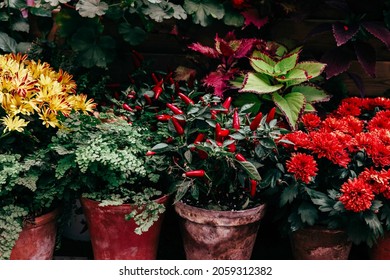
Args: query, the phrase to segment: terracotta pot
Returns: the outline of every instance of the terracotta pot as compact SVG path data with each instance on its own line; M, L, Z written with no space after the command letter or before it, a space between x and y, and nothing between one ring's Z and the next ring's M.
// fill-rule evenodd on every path
M57 227L56 219L60 210L57 209L51 212L35 218L34 222L25 224L12 250L10 258L12 260L51 260L53 257L55 247Z
M386 232L383 237L378 239L376 244L369 250L369 255L371 259L376 260L390 260L390 232Z
M133 219L126 221L124 216L128 214L134 209L133 205L127 204L116 206L108 206L100 207L99 202L84 198L81 198L81 202L87 222L94 256L95 259L104 260L149 260L156 259L157 252L161 227L163 220L164 212L159 218L147 231L140 235L136 234L134 231L137 226ZM166 195L156 200L159 203L167 205L170 196Z
M301 229L292 233L291 239L292 253L294 258L300 260L344 260L348 259L352 244L348 239L345 231L328 229L320 227L308 227L310 228Z
M259 227L260 221L265 212L265 204L259 206L251 209L238 211L216 211L203 209L187 205L181 202L175 203L175 210L181 218L181 229L186 259L197 260L213 259L224 260L232 259L237 260L247 260L251 258L253 248Z

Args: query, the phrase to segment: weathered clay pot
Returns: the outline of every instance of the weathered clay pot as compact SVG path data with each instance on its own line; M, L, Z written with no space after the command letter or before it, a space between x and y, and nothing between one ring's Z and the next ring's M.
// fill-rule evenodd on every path
M301 229L293 233L291 237L291 242L293 257L298 260L344 260L348 259L352 244L347 238L347 234L341 230L335 230L318 227L308 227L310 228Z
M26 222L12 250L10 258L12 260L51 260L53 257L55 247L57 227L56 219L60 210L57 209L51 212L35 218L34 223Z
M129 220L125 220L125 215L131 212L134 206L127 204L116 206L108 206L100 207L99 202L84 198L81 198L81 202L87 222L94 256L95 259L104 260L149 260L156 259L157 252L161 227L163 220L164 212L159 218L150 228L148 231L140 235L136 234L134 231L137 226L133 219ZM159 203L167 205L170 196L166 195L156 200Z
M383 237L378 239L376 244L369 250L369 255L371 259L376 260L390 260L390 232L386 232Z
M265 215L265 204L259 206L251 209L238 211L216 211L203 209L187 205L178 201L175 205L175 210L181 218L181 229L185 253L187 259L196 260L203 260L207 259L224 260L232 259L239 260L247 260L251 258L253 248L256 238L261 218Z

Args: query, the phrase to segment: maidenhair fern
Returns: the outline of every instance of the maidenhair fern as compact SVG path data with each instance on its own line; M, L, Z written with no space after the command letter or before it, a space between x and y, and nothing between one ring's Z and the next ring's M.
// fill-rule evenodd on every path
M9 259L11 254L12 249L14 246L19 236L19 234L22 230L22 224L23 218L29 213L21 207L10 205L0 208L0 259Z

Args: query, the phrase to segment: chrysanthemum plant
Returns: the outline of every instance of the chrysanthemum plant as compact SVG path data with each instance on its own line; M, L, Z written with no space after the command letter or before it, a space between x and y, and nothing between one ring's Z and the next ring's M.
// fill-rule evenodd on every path
M61 71L54 71L49 64L38 61L29 60L27 56L10 54L0 56L0 82L1 86L0 97L0 127L1 131L0 144L0 258L9 258L11 250L22 228L22 223L55 207L62 200L64 193L64 188L58 187L54 179L55 161L47 148L51 137L64 126L60 120L73 112L80 112L87 113L93 111L95 104L83 94L76 94L76 85L68 73Z
M270 187L269 193L281 208L276 211L281 212L291 232L304 227L318 225L326 227L346 230L350 240L356 243L365 242L370 246L374 244L377 238L383 234L384 230L390 230L390 210L389 206L390 190L390 151L389 147L390 141L390 100L382 97L374 98L360 98L352 97L343 100L339 107L323 119L312 113L304 114L298 130L290 133L281 138L279 142L280 154L279 160L274 169L269 171L266 178L262 183L262 187Z
M269 42L254 38L237 39L233 33L228 33L223 39L216 35L214 48L195 43L190 45L189 48L219 61L217 68L206 76L203 81L206 86L213 88L213 92L218 96L226 98L232 91L239 93L236 104L255 103L254 110L268 104L268 107L276 106L284 117L291 129L296 129L299 118L305 112L315 111L313 104L329 100L329 97L324 90L314 84L314 79L320 76L326 65L315 61L300 61L301 46L290 51L284 46L275 42ZM245 62L250 64L251 69L243 67Z

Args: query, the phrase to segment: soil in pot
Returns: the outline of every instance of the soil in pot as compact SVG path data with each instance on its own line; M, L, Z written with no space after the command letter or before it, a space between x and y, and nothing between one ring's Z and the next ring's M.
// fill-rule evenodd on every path
M164 216L164 213L160 215L159 219L150 227L148 231L138 235L134 231L137 226L133 219L129 220L125 220L125 216L131 212L134 206L127 204L116 206L99 206L99 202L84 198L81 198L81 202L87 222L94 256L94 259L105 260L149 260L156 259L161 228ZM167 205L170 197L166 195L156 200L159 203Z
M178 201L175 205L175 210L181 218L181 230L184 248L187 259L196 260L207 260L205 259L226 260L230 259L239 260L247 260L251 258L253 247L256 240L261 218L265 215L265 204L250 209L237 211L217 211L204 209L191 206Z

